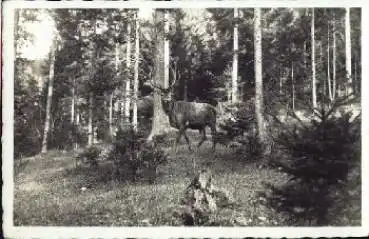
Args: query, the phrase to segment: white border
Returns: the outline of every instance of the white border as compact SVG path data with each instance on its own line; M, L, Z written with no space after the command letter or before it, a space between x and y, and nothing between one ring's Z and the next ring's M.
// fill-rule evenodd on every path
M367 122L368 114L366 101L369 95L366 94L369 88L367 79L369 75L368 68L362 67L362 103L363 115L362 130L362 190L362 227L356 227L242 227L131 227L13 227L13 220L13 117L13 113L14 46L13 26L14 25L14 8L137 8L141 7L150 8L206 8L263 7L267 8L278 7L362 7L362 66L369 66L368 55L369 49L367 41L369 37L368 28L363 24L369 22L369 10L367 0L318 0L308 1L295 0L265 1L261 0L255 1L248 0L240 1L191 1L154 2L142 1L118 2L106 2L96 1L92 2L76 1L49 2L43 1L9 1L3 2L3 59L3 98L2 113L3 117L2 154L3 195L2 199L4 212L3 217L4 236L13 238L32 237L58 238L63 237L125 237L144 238L169 237L173 238L180 237L225 237L229 238L242 237L329 237L364 236L369 235L369 213L368 202L369 198L368 167L368 152L364 146L368 145L369 126Z

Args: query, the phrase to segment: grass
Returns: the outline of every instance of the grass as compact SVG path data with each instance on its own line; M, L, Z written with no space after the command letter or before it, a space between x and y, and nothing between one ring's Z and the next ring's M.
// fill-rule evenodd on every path
M274 169L266 168L260 168L257 162L237 156L233 150L219 145L215 153L211 153L211 141L206 141L200 149L194 152L189 151L183 139L176 154L168 145L165 149L169 155L168 163L159 168L159 176L154 184L142 181L135 182L114 180L112 176L114 166L108 162L102 162L97 169L86 167L75 168L74 153L53 151L43 155L28 159L24 167L15 177L14 214L14 225L19 226L112 226L181 225L173 213L179 210L180 201L184 195L184 191L194 176L192 157L196 159L196 171L207 167L212 171L215 181L215 185L228 190L238 204L237 208L220 210L216 216L223 226L231 225L241 217L247 226L273 226L288 225L288 218L263 205L257 193L264 190L263 183L284 184L287 180L287 176ZM193 147L199 139L198 133L190 133L189 137L195 140Z

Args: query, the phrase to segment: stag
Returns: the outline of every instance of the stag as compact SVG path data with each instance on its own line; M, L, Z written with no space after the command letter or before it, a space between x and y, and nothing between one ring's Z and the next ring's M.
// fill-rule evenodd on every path
M159 89L161 93L162 99L162 104L164 111L169 118L169 122L171 126L179 130L176 140L175 151L177 151L177 146L180 140L182 135L184 136L188 145L189 150L192 151L191 145L188 137L186 133L186 129L192 129L199 130L200 134L202 134L202 138L198 145L199 148L207 139L206 132L206 127L210 127L211 131L213 144L212 149L214 152L216 143L216 121L217 111L215 107L210 104L206 103L192 102L184 101L180 100L180 101L173 100L170 94L176 81L176 75L174 71L173 76L173 81L170 86L166 89L162 88L163 87L153 85L154 87Z

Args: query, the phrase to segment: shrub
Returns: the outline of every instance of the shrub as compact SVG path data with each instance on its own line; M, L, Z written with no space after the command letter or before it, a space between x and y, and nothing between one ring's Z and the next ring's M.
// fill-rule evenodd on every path
M120 170L124 170L125 176L131 179L147 179L151 182L154 180L157 174L156 170L159 165L165 162L167 157L163 150L161 150L157 142L161 137L154 137L153 142L147 142L144 137L144 133L140 131L134 131L132 127L129 127L124 129L119 129L117 133L116 138L113 144L113 149L110 154L109 158L115 161L116 165L116 173L119 177L123 176Z
M101 150L99 147L95 146L89 146L91 147L87 147L84 151L77 155L76 160L76 164L79 165L82 163L83 164L88 164L91 166L96 167L98 164L98 158L101 152Z
M257 128L255 115L254 98L252 98L244 103L240 103L236 105L230 105L226 107L225 111L231 112L231 116L229 117L221 123L220 123L219 127L226 132L228 138L240 145L239 149L240 155L249 156L258 156L261 152L261 148L257 138ZM268 117L265 117L265 120L268 121Z
M313 116L308 122L304 122L295 115L296 123L292 128L280 121L280 125L283 129L276 141L282 152L282 156L274 158L272 162L274 166L278 167L281 171L290 175L290 181L285 185L278 188L271 185L266 185L271 191L270 195L263 194L267 197L269 205L280 211L288 212L296 219L300 219L314 221L318 225L323 225L328 223L326 216L330 207L334 204L334 199L331 192L332 188L347 180L347 176L351 168L357 164L360 158L360 125L361 119L359 115L353 119L352 112L344 112L340 109L345 105L353 103L345 98L334 104L330 107L323 107L319 110L315 110Z

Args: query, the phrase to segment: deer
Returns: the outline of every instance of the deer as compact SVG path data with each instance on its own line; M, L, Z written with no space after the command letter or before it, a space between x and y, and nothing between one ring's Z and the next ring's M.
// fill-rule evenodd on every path
M174 86L176 82L176 76L175 71L171 68L173 72L173 81L169 87L165 89L152 83L151 84L153 87L158 89L162 97L162 105L165 113L169 118L169 122L172 127L178 129L178 134L176 139L175 150L177 153L177 147L183 134L187 143L190 151L193 151L188 137L186 133L186 129L192 129L199 130L199 133L202 134L202 139L198 144L198 148L207 140L206 131L206 127L210 127L211 131L213 144L212 149L213 153L215 151L216 139L217 132L216 128L216 124L217 110L213 105L206 103L183 101L185 100L174 100L170 95Z

